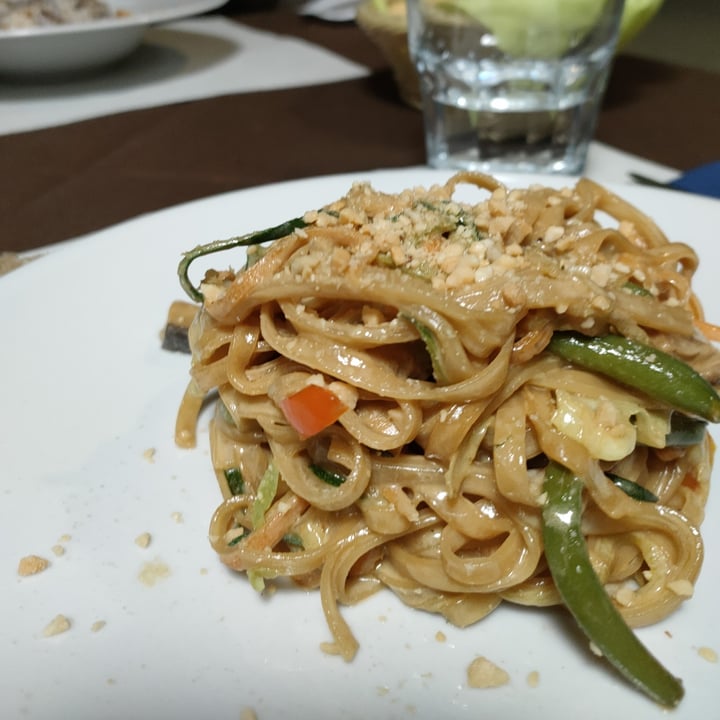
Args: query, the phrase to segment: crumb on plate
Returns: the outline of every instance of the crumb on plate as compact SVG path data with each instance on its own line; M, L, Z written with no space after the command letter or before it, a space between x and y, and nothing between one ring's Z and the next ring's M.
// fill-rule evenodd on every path
M622 586L624 587L619 588L615 594L615 600L621 605L626 607L631 605L635 597L635 592L632 588L627 586Z
M155 561L144 564L138 575L139 580L145 585L149 587L153 586L159 581L166 578L170 575L170 569L166 564L160 561Z
M510 682L510 676L506 671L485 657L479 656L474 659L468 667L467 672L468 685L473 688L493 688L502 686Z
M65 632L69 630L71 626L69 619L65 616L59 613L51 622L47 624L43 631L43 637L51 637Z
M144 549L149 547L152 538L150 532L144 532L137 536L134 541L137 546Z
M35 555L29 555L20 559L18 566L17 574L24 577L37 574L45 570L49 565L49 561L41 556Z

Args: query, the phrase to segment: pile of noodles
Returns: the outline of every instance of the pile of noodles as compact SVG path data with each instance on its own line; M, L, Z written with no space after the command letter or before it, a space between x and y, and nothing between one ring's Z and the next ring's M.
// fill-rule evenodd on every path
M586 335L619 334L656 347L684 360L713 383L720 366L715 348L697 329L705 324L690 284L698 259L688 245L669 241L646 215L587 178L564 190L541 187L510 189L485 175L461 174L444 185L386 194L360 182L335 203L305 215L307 225L252 256L246 270L209 272L201 287L205 299L190 329L192 378L179 412L176 431L179 445L194 445L196 420L204 399L217 392L216 410L210 427L212 460L224 500L211 520L210 543L227 566L247 573L258 588L265 579L287 577L305 587L317 587L334 641L324 649L352 659L358 644L338 609L387 586L409 605L439 614L461 627L485 617L503 601L543 607L561 602L544 560L540 517L544 466L555 460L585 480L583 527L595 571L631 627L655 622L671 613L691 592L703 558L700 525L708 492L712 455L710 436L690 448L654 447L635 441L618 457L598 457L593 448L618 432L618 409L630 402L634 418L641 412L667 419L671 411L652 398L564 362L545 350L554 330L575 330ZM332 426L304 440L287 420L279 404L310 382L327 386L350 407ZM558 412L559 398L595 398L594 413L580 437L567 435ZM654 492L659 502L642 502L628 496L607 478L610 471ZM481 187L477 202L454 200L459 183ZM259 485L270 467L278 472L277 488L268 499ZM345 481L328 484L312 470L328 466ZM229 487L225 471L242 474L242 489Z

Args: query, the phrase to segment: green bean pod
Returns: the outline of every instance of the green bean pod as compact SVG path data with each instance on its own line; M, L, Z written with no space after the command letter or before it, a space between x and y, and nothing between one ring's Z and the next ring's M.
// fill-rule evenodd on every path
M672 675L647 649L629 627L613 604L592 567L586 543L581 530L581 522L583 482L564 467L552 462L546 470L544 488L546 499L542 511L542 528L546 560L557 589L565 605L574 617L579 627L610 663L637 688L664 707L675 707L685 694L681 681Z
M559 332L554 334L548 346L548 350L574 364L606 376L642 392L676 409L712 422L720 422L720 397L711 384L686 363L655 348L621 336L611 335L591 337L572 332Z

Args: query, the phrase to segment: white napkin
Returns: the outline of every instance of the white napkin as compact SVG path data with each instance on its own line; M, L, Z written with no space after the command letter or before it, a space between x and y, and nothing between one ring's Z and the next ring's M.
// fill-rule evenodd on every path
M587 176L600 182L609 182L629 184L634 184L629 174L632 172L647 175L664 182L672 179L678 175L677 170L620 150L600 142L591 142L584 173Z
M356 15L359 0L309 0L299 7L299 13L303 15L316 17L323 20L333 22L346 22L354 20Z
M370 74L367 68L303 40L256 30L219 16L207 16L169 23L149 29L140 48L124 61L99 73L60 82L24 82L0 83L0 134L32 130L127 111L228 94L295 87L359 78Z

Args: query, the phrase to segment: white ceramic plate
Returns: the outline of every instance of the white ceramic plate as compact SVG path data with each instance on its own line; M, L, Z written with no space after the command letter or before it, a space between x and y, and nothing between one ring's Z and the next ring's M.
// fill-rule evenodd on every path
M159 337L170 301L182 297L175 274L180 253L200 243L269 226L342 196L354 179L365 178L387 191L440 180L445 173L410 169L293 182L228 194L144 216L59 248L0 279L0 343L0 598L0 691L3 718L121 718L238 720L244 708L254 708L259 720L368 718L533 720L630 718L644 720L667 717L665 712L632 690L591 653L563 612L502 607L473 629L457 630L435 616L405 608L388 590L343 613L361 643L353 663L323 654L318 645L329 638L317 592L280 591L268 598L259 597L243 578L222 567L207 542L207 526L219 499L207 449L207 417L201 423L199 448L180 451L173 443L174 415L188 376L188 356L162 351ZM685 682L687 697L671 717L680 720L716 717L720 666L700 657L699 648L720 649L720 625L715 621L720 578L715 571L720 553L720 497L713 493L703 531L708 559L693 598L668 620L638 632L645 643ZM702 258L696 289L716 321L720 294L715 272L720 263L720 203L679 193L626 186L618 190L656 218L672 237L693 244ZM495 690L472 690L466 686L466 667L478 653L490 658L510 672L511 684ZM51 559L51 566L39 575L21 578L16 573L19 558L32 553ZM45 639L43 629L58 613L69 617L73 627L63 634ZM138 579L150 562L167 569L167 575L149 587ZM142 550L133 540L144 531L152 534L151 546ZM215 255L212 262L237 265L239 260ZM529 687L526 677L539 671L539 686ZM51 549L58 543L66 552L57 558ZM97 620L107 622L99 632L91 629Z
M122 10L128 12L127 16L109 18L95 21L12 30L0 30L0 74L19 76L54 75L92 69L114 62L130 54L140 43L147 26L200 14L221 7L228 0L112 0L107 2L114 11Z

